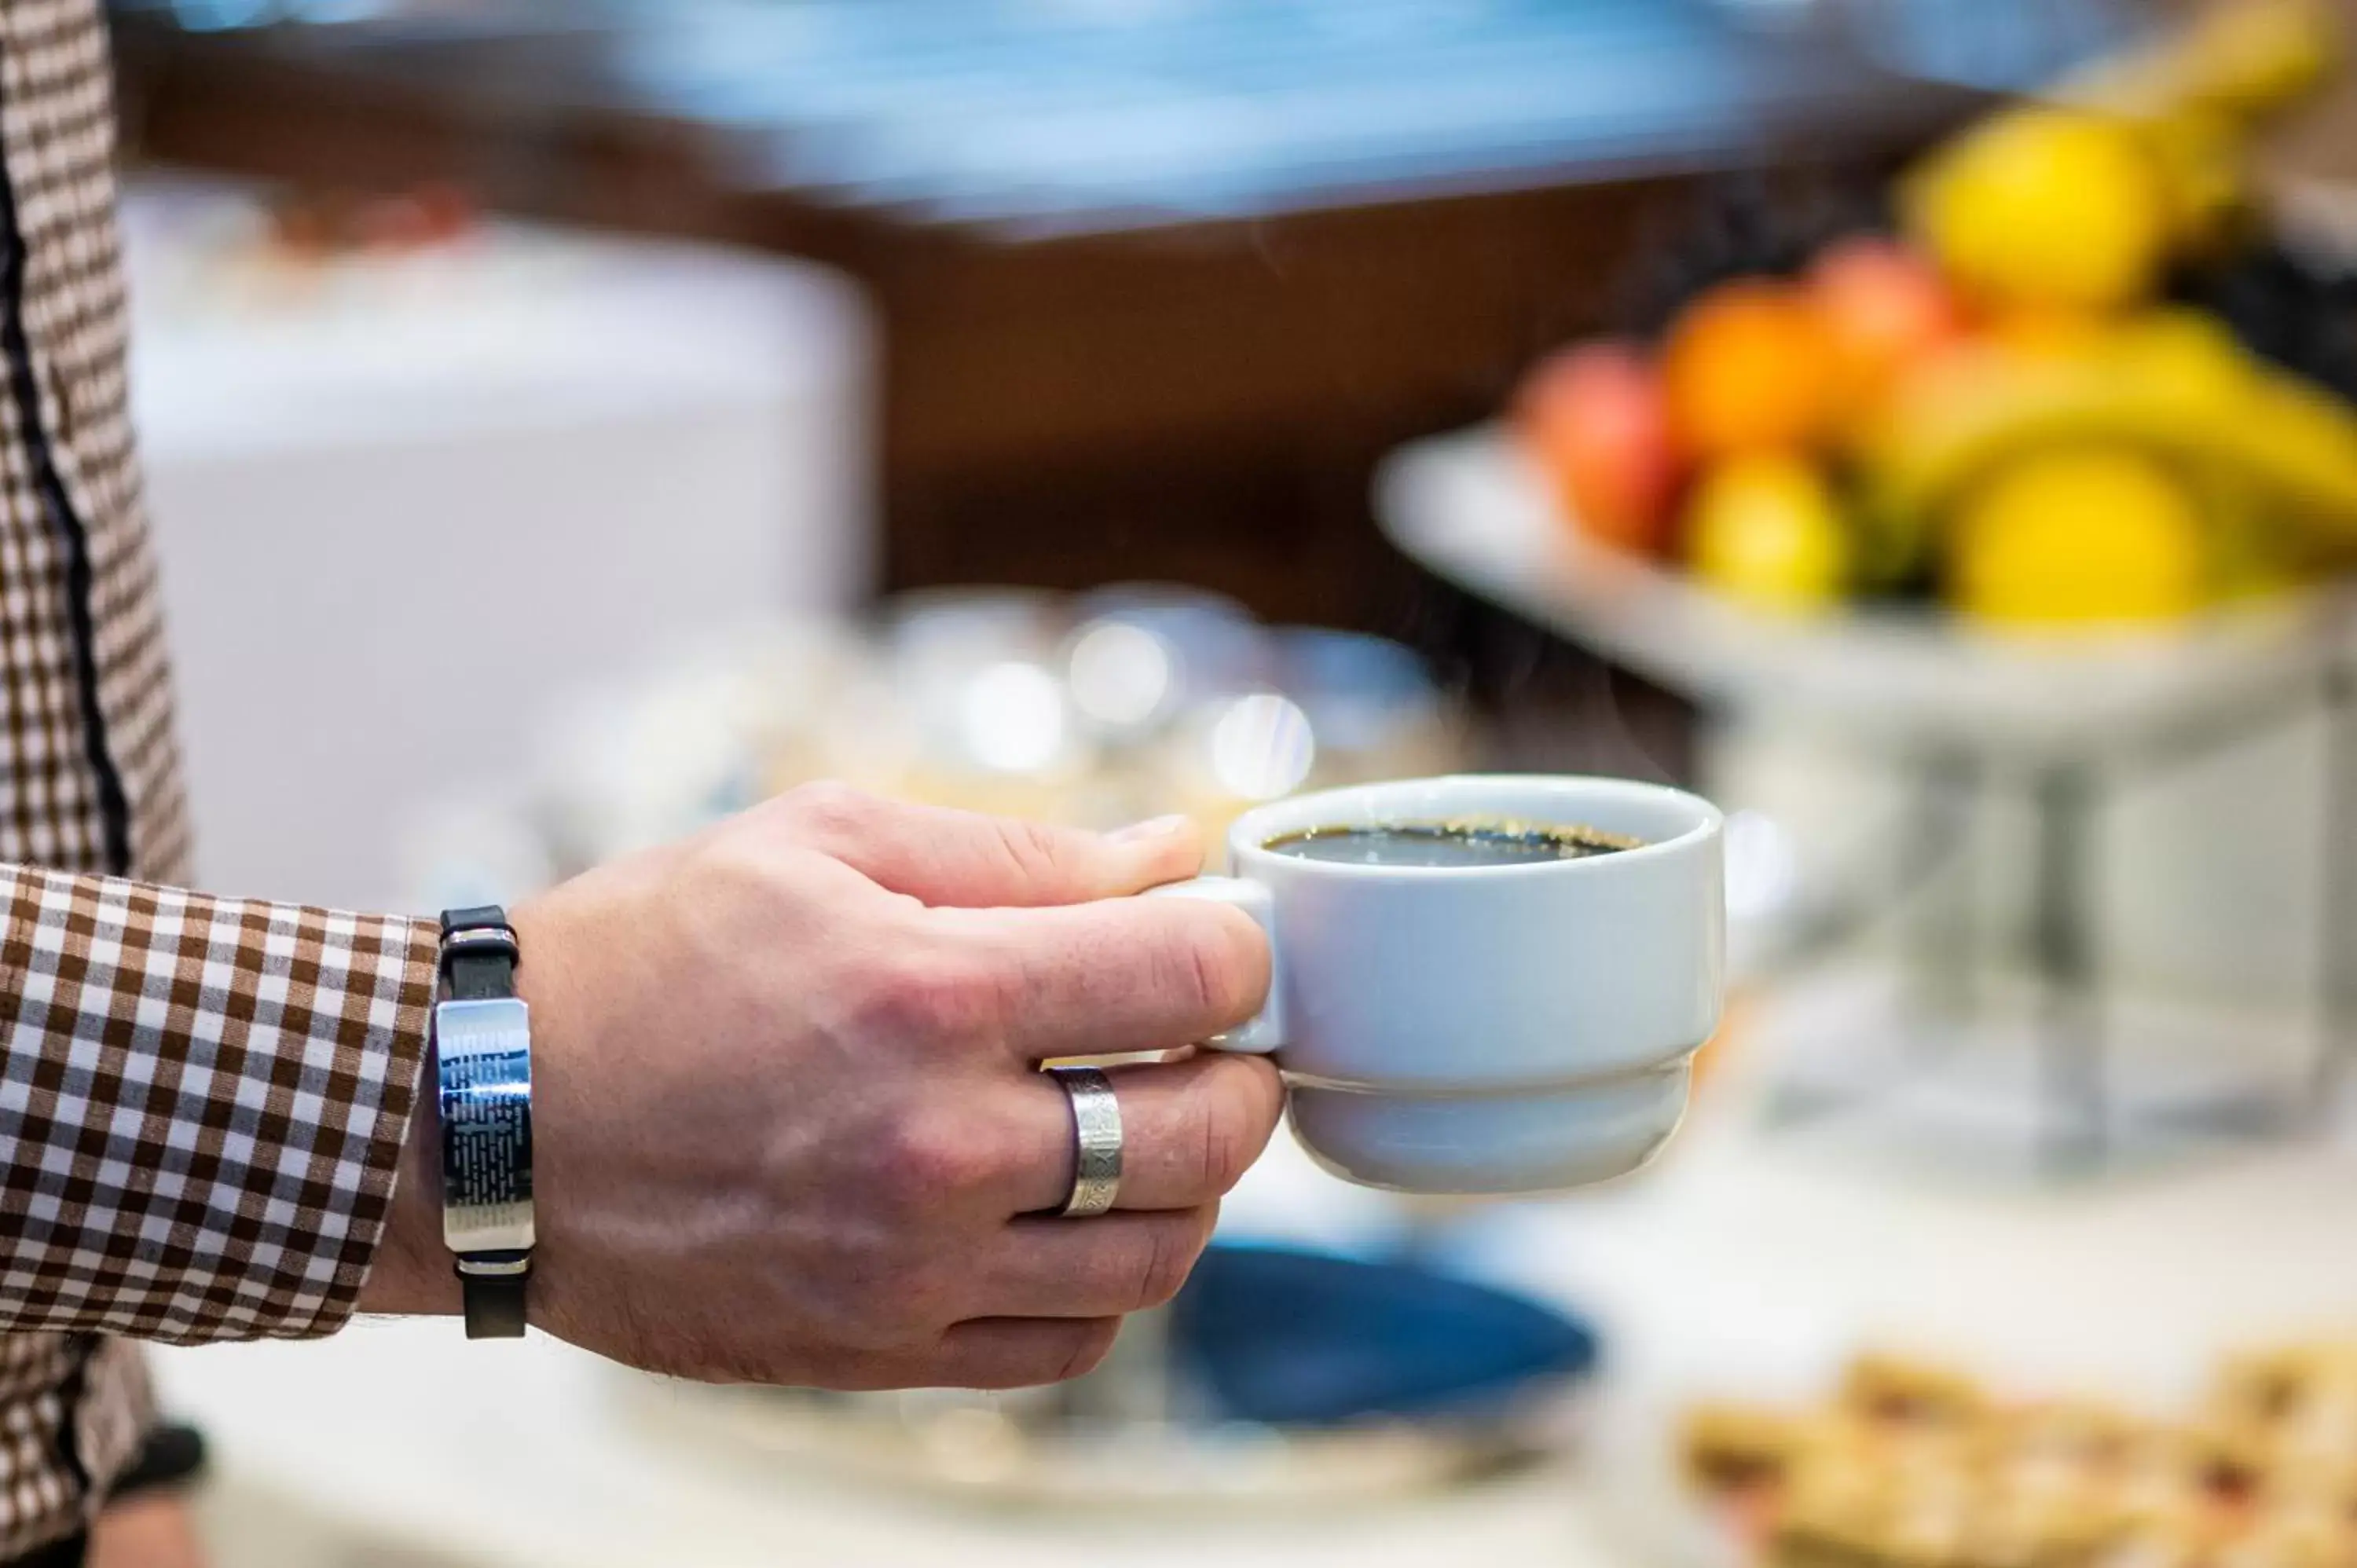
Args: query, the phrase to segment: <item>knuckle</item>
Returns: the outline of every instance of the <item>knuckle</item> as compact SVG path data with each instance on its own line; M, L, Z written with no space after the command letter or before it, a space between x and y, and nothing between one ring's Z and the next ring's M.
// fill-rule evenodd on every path
M907 1112L892 1121L877 1144L878 1154L872 1179L875 1190L896 1215L936 1213L963 1196L991 1184L1000 1163L993 1136L968 1119L927 1111Z
M779 798L779 805L787 817L799 828L822 841L856 837L877 822L886 803L879 798L839 780L826 779L800 784Z
M997 965L973 955L930 947L905 951L882 960L869 983L865 1020L874 1032L897 1039L963 1045L991 1041L1000 1035L1007 1014L1007 985Z

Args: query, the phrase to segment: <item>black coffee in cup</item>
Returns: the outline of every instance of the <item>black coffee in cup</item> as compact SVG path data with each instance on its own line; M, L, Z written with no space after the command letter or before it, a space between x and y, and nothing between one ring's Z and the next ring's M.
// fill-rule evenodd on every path
M1308 860L1371 865L1439 868L1495 866L1582 859L1639 847L1641 840L1583 826L1541 825L1512 822L1391 823L1312 829L1283 834L1264 842L1264 849Z

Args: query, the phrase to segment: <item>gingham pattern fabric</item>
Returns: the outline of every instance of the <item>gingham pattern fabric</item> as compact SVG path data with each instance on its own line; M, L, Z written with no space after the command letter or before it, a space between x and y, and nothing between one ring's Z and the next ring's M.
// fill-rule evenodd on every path
M184 881L188 843L155 582L125 402L124 295L114 221L110 84L100 0L0 0L0 1562L77 1530L153 1420L133 1336L184 1341L328 1333L350 1316L382 1222L424 1048L433 983L434 929L405 919L211 899L155 885Z
M424 1037L431 999L434 932L410 921L205 897L132 882L25 871L8 877L0 962L6 994L0 1042L0 1150L8 1154L5 1206L11 1233L0 1258L0 1309L14 1322L181 1341L318 1333L337 1326L356 1296L382 1221L415 1085L416 1060L402 1045Z

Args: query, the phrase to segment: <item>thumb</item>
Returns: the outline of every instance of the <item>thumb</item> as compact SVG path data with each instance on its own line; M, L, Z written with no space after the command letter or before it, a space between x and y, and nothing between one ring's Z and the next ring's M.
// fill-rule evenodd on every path
M938 807L896 802L837 785L815 785L791 791L770 804L796 844L831 855L886 888L935 906L986 908L1061 905L1124 896L1192 875L1201 867L1202 834L1190 818L1163 817L1109 834Z

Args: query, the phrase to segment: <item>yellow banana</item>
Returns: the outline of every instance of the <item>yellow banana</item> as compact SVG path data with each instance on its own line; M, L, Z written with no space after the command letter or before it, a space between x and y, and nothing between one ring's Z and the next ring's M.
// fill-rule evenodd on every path
M2341 554L2357 546L2357 413L2331 393L2253 360L2212 324L2190 313L2164 312L2107 336L2091 350L2027 355L1995 345L1964 352L1910 380L1867 436L1857 456L1874 511L1897 535L1879 563L1888 571L1918 567L1933 548L1938 521L1959 495L2013 456L2056 442L2102 440L2145 449L2179 466L2206 487L2249 494L2255 510L2276 521L2306 554Z
M2100 64L2060 83L2049 96L2074 104L2142 121L2184 115L2217 115L2247 124L2296 102L2325 79L2339 51L2336 29L2328 6L2316 0L2221 0L2183 29L2147 49Z

